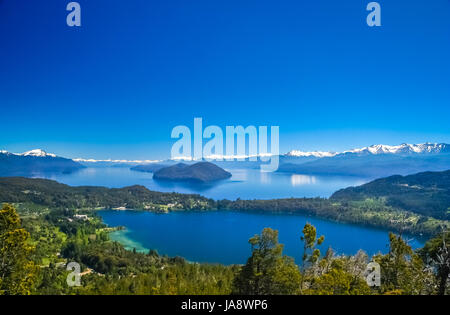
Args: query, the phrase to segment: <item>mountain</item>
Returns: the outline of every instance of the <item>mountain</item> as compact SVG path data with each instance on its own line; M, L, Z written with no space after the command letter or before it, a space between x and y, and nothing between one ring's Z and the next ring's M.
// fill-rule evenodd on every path
M407 176L392 176L376 180L358 187L352 187L340 190L333 194L330 199L333 201L352 200L364 200L368 198L381 198L385 200L387 205L417 213L442 219L450 220L450 170L442 172L425 172Z
M204 183L209 182L231 178L232 174L228 172L214 164L209 162L200 162L192 165L182 164L184 163L179 163L175 165L163 168L159 170L154 173L153 178L162 180L181 181L189 181L200 182Z
M289 152L284 156L293 157L314 157L318 158L327 157L332 157L337 155L339 153L333 152L328 152L318 151L306 152L297 150L293 150Z
M0 176L38 176L42 174L50 174L71 173L85 167L82 165L69 159L58 157L53 154L47 153L43 150L37 149L20 154L16 154L5 151L0 151Z
M98 160L94 159L76 158L77 159L72 159L76 162L88 167L132 167L138 165L155 164L160 162L162 161L156 160L126 160L110 159Z
M22 156L26 156L41 157L56 157L56 155L54 154L48 153L40 149L36 149L18 155Z
M357 176L372 178L384 177L394 175L405 175L427 171L442 171L450 169L450 145L446 144L434 144L426 143L424 144L404 144L396 146L378 145L336 153L330 152L310 152L292 151L286 155L291 160L283 159L280 164L278 172L305 174ZM309 161L303 160L309 156Z
M380 144L367 147L354 149L346 151L340 153L334 152L320 152L322 151L305 152L297 150L294 150L287 153L286 156L297 157L315 157L319 158L328 157L332 157L344 155L350 155L354 154L359 155L368 155L391 154L429 154L450 153L450 144L440 143L433 143L413 144L409 144L405 143L400 145L394 146Z

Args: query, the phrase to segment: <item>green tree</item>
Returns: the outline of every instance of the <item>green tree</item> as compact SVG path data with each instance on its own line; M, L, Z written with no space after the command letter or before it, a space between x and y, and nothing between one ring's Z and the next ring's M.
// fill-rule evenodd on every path
M346 258L341 258L332 260L330 269L324 274L312 280L309 289L305 290L305 294L324 295L353 295L370 294L371 292L370 288L364 280L364 279L349 272L345 269Z
M303 274L302 275L300 285L300 291L303 292L305 282L309 277L314 275L308 275L308 269L311 270L314 268L308 268L315 265L318 261L321 255L320 250L316 247L321 245L325 239L323 235L317 238L317 232L315 227L308 222L304 227L302 231L301 241L303 242L302 269Z
M298 293L301 276L299 269L292 258L283 255L283 245L278 243L278 231L269 228L265 228L260 235L256 235L249 240L252 247L252 255L234 280L233 285L233 293L247 295L276 295L278 294L289 295Z
M441 235L428 241L425 245L419 252L419 254L427 265L429 265L436 273L436 278L438 285L438 295L445 295L447 287L448 280L450 275L450 234L447 232L443 232Z
M403 294L410 295L427 293L427 289L425 285L427 277L429 279L429 275L425 270L425 266L419 255L415 253L409 245L399 236L392 233L389 234L390 244L389 254L383 255L378 255L374 256L374 260L381 265L381 292L387 294Z
M316 247L321 245L325 238L323 235L317 238L317 232L315 227L311 224L307 223L302 230L303 236L300 237L304 244L304 250L302 259L303 267L306 267L306 264L309 263L313 264L317 262L320 257L321 253Z
M0 293L8 295L27 295L31 293L37 277L38 267L29 259L34 249L29 243L30 234L21 227L20 219L13 206L5 204L0 211Z

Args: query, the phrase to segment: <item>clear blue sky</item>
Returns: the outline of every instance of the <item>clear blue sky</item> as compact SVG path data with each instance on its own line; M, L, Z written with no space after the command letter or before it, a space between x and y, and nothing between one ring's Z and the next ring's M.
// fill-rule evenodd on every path
M41 0L0 0L0 99L1 119L0 148L18 152L39 147L67 157L148 159L169 157L171 144L170 131L177 125L193 125L193 117L203 117L205 125L280 125L281 152L293 149L316 150L341 150L378 143L397 144L404 142L450 142L450 0L379 0L382 7L382 28L369 28L366 23L368 0L269 0L168 0L160 1L138 0L80 0L82 11L82 28L69 28L66 24L66 0L51 1Z

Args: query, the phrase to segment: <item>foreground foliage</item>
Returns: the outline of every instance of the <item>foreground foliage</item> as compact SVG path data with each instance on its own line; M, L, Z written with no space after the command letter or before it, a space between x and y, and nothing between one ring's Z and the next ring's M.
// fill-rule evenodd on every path
M303 228L299 243L303 242L303 258L299 267L293 259L283 255L283 245L278 243L278 232L269 228L264 229L260 235L256 235L248 240L253 253L244 266L231 266L191 263L180 257L161 256L155 251L144 253L126 250L118 243L109 241L108 230L99 218L91 215L88 219L77 219L71 211L54 210L41 214L24 212L22 225L15 208L5 204L0 213L0 294L49 294L53 295L70 294L165 294L222 294L267 295L284 294L345 295L378 294L448 294L449 256L449 236L447 232L431 240L416 253L402 237L391 233L388 253L376 255L370 259L362 250L353 256L336 256L331 248L322 254L320 248L325 236L319 236L314 226L308 224ZM73 261L81 264L81 287L68 287L66 264ZM376 261L381 266L381 287L369 287L366 280L369 261Z

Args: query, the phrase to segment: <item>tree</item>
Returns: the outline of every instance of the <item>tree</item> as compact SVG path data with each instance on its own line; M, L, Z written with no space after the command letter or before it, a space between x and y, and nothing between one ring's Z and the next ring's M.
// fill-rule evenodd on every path
M27 295L31 293L37 277L38 268L33 262L30 257L34 249L29 243L30 239L29 233L21 227L20 219L13 206L5 204L0 211L0 293L8 295Z
M233 293L245 295L275 295L279 294L288 295L298 293L301 276L298 268L293 259L282 254L283 249L283 245L278 243L278 231L269 228L265 228L260 235L256 235L249 240L252 247L252 255L234 280L233 285Z
M312 281L309 289L305 290L305 294L324 295L353 295L370 294L371 292L369 287L362 277L351 273L346 270L347 258L340 258L336 259L333 259L330 268L326 273L315 278Z
M420 258L404 240L399 236L392 233L389 234L390 244L389 254L383 255L378 255L374 256L374 260L381 265L381 292L388 294L403 294L410 295L426 293L427 289L425 285L427 277L429 279L429 274L426 270L424 263Z
M314 266L318 261L321 255L320 250L316 247L321 245L325 239L323 235L317 238L317 232L315 227L308 222L304 227L302 231L303 235L301 236L301 240L304 244L303 248L302 263L302 275L300 285L300 290L303 291L305 281L308 277L308 269L311 271L315 268L308 268Z
M316 247L321 245L325 238L323 235L317 238L317 233L315 227L309 223L307 223L302 230L303 236L300 237L304 244L304 250L302 260L303 264L303 268L305 268L307 263L313 264L317 262L320 257L321 253Z
M444 231L441 235L428 241L425 245L419 252L419 254L427 265L429 265L432 269L436 271L436 279L438 283L438 295L445 295L448 281L450 274L450 235L448 232Z

